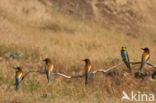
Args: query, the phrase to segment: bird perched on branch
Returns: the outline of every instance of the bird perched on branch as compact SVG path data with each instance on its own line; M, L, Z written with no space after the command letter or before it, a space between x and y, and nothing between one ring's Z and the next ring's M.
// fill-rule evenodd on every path
M91 68L91 61L89 59L85 59L83 60L85 63L85 85L89 84L88 83L89 78L91 74L90 72Z
M21 82L24 78L22 69L20 68L22 67L17 67L13 68L16 69L16 73L15 77L16 83L16 91L18 91L19 87L19 86Z
M52 61L48 58L44 59L43 62L44 60L46 64L45 65L45 69L48 81L49 84L50 80L51 76L52 77L53 66Z
M121 55L122 59L131 73L131 70L132 72L130 64L129 61L130 63L129 57L126 46L122 46L121 51Z
M150 57L150 50L147 48L140 48L145 52L143 52L141 60L140 72L143 73L143 68L145 65L145 63L146 65Z

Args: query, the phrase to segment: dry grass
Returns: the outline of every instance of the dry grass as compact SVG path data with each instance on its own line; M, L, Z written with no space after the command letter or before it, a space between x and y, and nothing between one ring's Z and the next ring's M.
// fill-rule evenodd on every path
M14 73L15 71L11 68L14 66L19 66L19 65L23 67L24 72L31 70L43 70L43 64L42 59L47 57L51 58L55 67L55 71L65 73L69 75L82 74L84 70L83 69L84 63L80 60L86 58L90 58L92 62L93 66L93 70L100 68L106 69L116 64L121 61L120 54L120 49L122 45L126 45L128 49L131 61L140 61L140 57L142 52L139 48L148 46L151 50L151 57L150 61L152 64L156 64L155 57L156 52L155 43L156 39L155 32L150 31L148 36L144 34L142 35L130 36L120 32L112 31L108 30L101 25L92 21L86 20L74 15L67 15L61 12L57 12L56 8L51 8L51 6L46 6L37 0L20 0L22 1L16 0L4 0L0 2L0 20L2 21L0 25L0 35L1 39L0 44L0 57L1 55L0 64L0 99L1 103L46 103L51 102L60 103L65 102L69 103L73 102L84 103L84 102L95 103L99 102L100 103L120 103L121 101L122 91L130 92L131 90L138 91L154 93L156 91L155 89L156 83L151 81L147 78L144 80L134 78L135 75L127 74L125 65L123 65L114 71L119 73L119 75L113 75L99 73L91 77L88 87L85 87L83 78L77 79L65 79L61 77L55 76L51 80L50 84L47 83L46 76L35 73L30 74L21 84L18 92L15 91L15 86ZM9 57L8 53L12 51L19 51L23 53L23 56L17 59ZM135 72L137 71L139 66L133 66Z

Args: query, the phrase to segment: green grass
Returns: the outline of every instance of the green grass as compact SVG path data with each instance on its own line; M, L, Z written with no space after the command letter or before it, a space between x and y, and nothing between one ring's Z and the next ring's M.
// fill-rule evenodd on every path
M4 83L5 79L1 76L0 77L0 84Z
M48 96L48 94L47 93L43 93L41 96L41 98L47 98Z
M32 91L37 91L40 87L41 89L41 86L39 82L35 80L31 80L33 81L29 81L27 84L23 83L24 88L29 91L34 92ZM22 86L22 85L21 84L21 86Z
M31 57L33 59L39 59L39 56L40 54L38 49L34 48L33 49L19 46L15 45L10 46L0 45L0 56L3 57L8 56L6 57L11 57L15 59L27 59Z
M151 60L153 64L155 53L155 41L154 34L148 35L143 34L136 38L128 36L124 33L118 32L105 28L104 25L98 23L90 20L83 19L75 14L73 15L67 15L62 12L54 11L56 12L51 11L48 7L41 4L36 1L31 0L18 2L20 1L15 0L8 4L8 9L5 9L11 12L11 7L17 9L17 12L13 10L11 14L6 11L0 11L0 19L2 21L2 25L0 25L1 30L0 53L0 57L3 59L0 59L0 85L0 94L3 94L0 98L0 102L16 102L17 99L19 102L38 103L60 103L64 102L75 103L111 103L111 101L118 102L115 100L120 100L120 96L123 90L131 91L132 90L144 90L145 87L147 91L156 91L154 88L156 84L152 82L148 79L143 81L142 79L135 79L133 74L126 73L128 75L121 74L127 69L124 64L115 69L112 73L119 73L119 77L118 75L113 76L108 73L98 73L90 78L88 86L84 86L84 78L72 79L66 79L62 77L58 76L53 76L49 84L45 75L32 73L32 75L29 75L21 82L19 91L17 93L15 90L15 71L11 68L18 65L22 66L24 73L30 70L44 70L44 64L41 60L45 58L51 58L54 65L54 71L64 73L68 75L80 74L84 72L84 64L81 59L89 58L91 59L92 67L91 71L98 69L107 69L117 64L122 61L120 55L120 50L122 45L126 45L131 59L136 61L140 60L142 51L139 49L143 46L147 46L152 48L151 57L150 62ZM26 16L21 13L23 9L27 10L30 12L25 14ZM139 65L133 67L136 73L138 66ZM8 58L6 58L6 54L10 54ZM5 0L1 0L1 2L5 1ZM2 16L1 14L6 14ZM14 5L18 4L19 6ZM19 55L24 54L21 56Z
M75 30L67 26L64 26L60 24L56 23L50 23L52 24L48 24L41 28L41 29L46 30L50 30L56 32L61 32L72 33L72 35L75 31Z

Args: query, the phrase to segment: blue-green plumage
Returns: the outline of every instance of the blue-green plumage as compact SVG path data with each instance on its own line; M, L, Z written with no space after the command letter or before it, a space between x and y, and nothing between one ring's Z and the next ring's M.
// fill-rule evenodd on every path
M46 71L47 78L48 80L48 84L50 81L50 79L52 75L52 72L48 73L48 71Z
M142 63L141 61L140 72L143 73L143 68L146 63L147 63L147 61L143 61Z
M121 50L121 54L123 61L127 61L128 63L129 60L127 55L127 51L125 51Z
M129 62L130 62L129 59L128 55L126 50L121 50L121 53L122 59L126 65L129 70L131 71L131 68Z
M18 91L21 80L22 79L16 78L16 91Z
M85 85L89 84L88 83L89 78L91 74L92 73L87 72L85 76Z

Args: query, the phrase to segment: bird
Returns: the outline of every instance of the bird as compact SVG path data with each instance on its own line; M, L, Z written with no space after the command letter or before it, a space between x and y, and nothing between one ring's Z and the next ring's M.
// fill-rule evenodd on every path
M132 70L129 62L130 62L129 56L127 50L126 46L122 46L121 51L121 55L122 59L129 70L131 73Z
M17 67L13 68L16 69L16 73L15 77L16 83L16 91L18 91L19 87L19 86L21 82L24 78L22 69L20 68L22 67Z
M143 73L143 67L146 65L144 64L148 64L147 63L150 58L150 52L149 48L145 47L147 48L140 48L145 52L143 52L141 60L140 73Z
M51 76L52 78L53 65L51 59L47 58L42 61L45 61L45 69L48 81L49 84L50 81Z
M89 59L85 59L83 60L85 63L85 85L89 84L88 83L89 78L91 74L90 72L91 68L91 61Z

